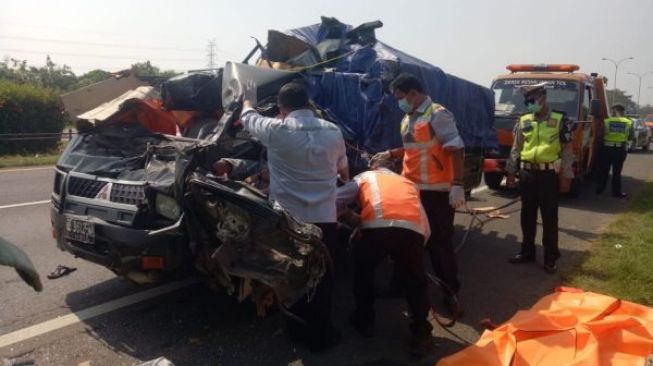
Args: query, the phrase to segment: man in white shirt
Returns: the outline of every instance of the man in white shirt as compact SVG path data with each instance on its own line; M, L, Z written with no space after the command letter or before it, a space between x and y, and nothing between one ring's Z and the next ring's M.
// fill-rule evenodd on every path
M350 180L344 140L340 129L334 124L316 117L314 113L309 107L309 98L302 84L295 82L288 83L281 88L278 95L278 105L281 118L271 118L260 115L254 108L257 102L256 93L256 86L252 81L245 85L243 93L243 111L240 118L243 127L267 148L268 165L270 177L270 199L278 202L292 215L305 222L314 224L321 228L323 233L323 239L333 256L337 243L336 186L338 175L345 181ZM311 351L322 351L336 345L340 339L340 332L331 324L331 297L333 286L333 274L327 270L311 302L300 300L291 310L307 322L306 328L288 318L288 325L291 338L306 340Z

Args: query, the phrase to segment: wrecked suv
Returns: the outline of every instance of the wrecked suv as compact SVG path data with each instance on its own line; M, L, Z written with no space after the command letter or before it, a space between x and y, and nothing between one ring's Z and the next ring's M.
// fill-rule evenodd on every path
M137 121L115 120L139 103L128 100L103 113L109 116L73 138L57 162L52 198L51 219L58 247L74 255L103 266L136 282L157 282L171 275L199 271L218 287L244 295L258 288L273 289L279 301L289 305L315 287L325 270L327 256L319 228L299 222L258 190L243 182L213 175L210 168L212 163L221 158L235 158L255 161L261 156L261 145L237 127L236 118L239 114L239 104L236 100L232 111L226 111L210 136L204 139L187 138L155 133ZM252 80L267 76L258 82L275 91L293 74L262 69L260 74L247 76Z

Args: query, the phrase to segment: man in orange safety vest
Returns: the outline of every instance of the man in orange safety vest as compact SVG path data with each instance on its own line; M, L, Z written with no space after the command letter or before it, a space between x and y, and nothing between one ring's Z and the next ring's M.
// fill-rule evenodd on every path
M400 107L406 114L401 124L401 135L404 146L377 153L372 159L382 159L403 158L402 175L419 185L421 193L421 201L428 216L432 234L427 246L435 274L442 281L444 289L443 302L452 315L460 316L462 312L457 297L460 287L457 265L453 244L454 222L455 209L465 205L463 182L465 145L459 134L453 114L443 106L433 102L419 80L415 76L404 73L396 77L389 86Z
M338 206L341 218L360 229L360 240L355 240L353 249L355 265L354 282L354 295L356 307L349 317L350 324L363 336L373 336L375 315L374 308L375 293L374 282L375 268L382 259L389 256L393 259L395 267L395 275L406 294L412 319L410 326L412 335L411 352L414 356L424 356L432 349L431 326L427 319L430 306L427 296L427 280L423 259L425 243L430 234L428 219L421 204L418 187L410 180L389 170L393 162L386 160L375 160L372 164L373 170L362 173L338 189ZM360 209L360 215L346 209L347 203L357 202Z

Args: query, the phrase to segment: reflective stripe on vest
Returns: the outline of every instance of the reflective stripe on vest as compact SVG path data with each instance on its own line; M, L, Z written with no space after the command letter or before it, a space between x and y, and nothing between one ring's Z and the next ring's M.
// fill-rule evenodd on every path
M385 170L375 170L360 174L356 179L360 189L359 198L361 209L361 228L402 228L414 231L424 236L426 241L430 235L430 229L427 217L421 204L419 192L415 184L408 179L392 172Z
M422 190L436 190L445 191L450 189L453 178L452 158L450 153L446 152L442 146L435 138L431 130L430 119L434 108L442 108L436 104L432 104L426 110L418 119L413 126L413 131L409 129L410 118L407 114L402 122L402 136L404 152L402 175L408 178L418 185ZM412 141L408 138L412 136Z
M604 120L604 142L623 143L627 142L630 131L632 127L632 122L629 118L623 117L611 117Z
M521 160L525 162L538 163L548 163L553 162L559 159L561 151L560 136L560 124L564 115L552 111L548 121L535 121L532 113L526 114L521 117L519 121L522 133L524 137L524 141L520 156Z

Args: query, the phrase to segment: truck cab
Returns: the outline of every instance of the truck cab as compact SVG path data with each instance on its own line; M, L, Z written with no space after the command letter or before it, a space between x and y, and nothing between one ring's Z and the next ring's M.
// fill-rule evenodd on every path
M597 137L602 136L603 121L608 115L608 109L604 78L595 73L589 74L578 72L579 66L570 64L538 65L513 64L506 67L511 73L498 76L491 85L495 98L495 106L494 125L497 132L498 149L486 153L483 170L486 184L490 189L498 189L505 175L505 167L513 142L513 129L519 117L527 112L519 86L547 82L547 100L551 110L562 112L572 121L573 136L572 141L575 158L574 167L575 176L569 194L574 196L580 193L580 185L581 179L592 172L596 166L599 139Z

